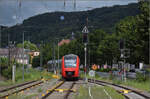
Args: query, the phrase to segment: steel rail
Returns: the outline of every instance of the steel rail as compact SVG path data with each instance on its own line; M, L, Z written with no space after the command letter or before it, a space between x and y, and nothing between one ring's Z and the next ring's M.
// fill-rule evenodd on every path
M45 99L55 91L55 89L56 89L65 83L65 81L61 81L60 83L56 85L51 89L50 89L48 93L41 98L41 99Z
M33 83L39 80L34 80L32 81L31 81L21 84L9 87L9 88L4 89L0 90L0 92L3 92L8 91L15 88L21 87L25 85Z
M96 85L97 84L105 86L110 85L121 88L126 90L130 90L134 93L143 97L146 99L150 99L150 97L137 91L130 88L128 88L124 86L118 85L111 83L103 81L97 80L95 80ZM93 83L94 83L92 80L93 79L88 79L88 82ZM123 94L127 99L129 99L129 97ZM118 91L117 91L117 92L121 93Z
M73 82L69 89L69 90L65 96L64 99L68 99L69 96L71 92L71 89L74 87L75 83L76 82Z
M38 83L33 84L24 88L17 90L11 93L5 94L7 95L0 96L0 99L3 99L7 97L16 93L18 93L32 87L37 85L43 83L43 81L40 81L40 82L37 81L39 80L35 81L34 82L38 82ZM29 83L25 83L21 85L20 86L20 87L23 86L30 84L31 84L31 82ZM10 89L14 89L19 87L15 87L14 88L10 88ZM8 90L7 89L7 91L8 91ZM32 82L32 83L33 83L33 82Z

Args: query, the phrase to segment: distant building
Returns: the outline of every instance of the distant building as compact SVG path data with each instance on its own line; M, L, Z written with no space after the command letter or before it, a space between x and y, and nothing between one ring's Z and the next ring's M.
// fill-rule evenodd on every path
M58 44L58 46L61 46L65 44L69 44L71 40L69 39L65 39L61 40Z
M40 55L40 52L36 51L32 51L28 53L31 57L30 61L31 59L31 64L33 59L33 58Z
M18 63L25 64L29 64L29 53L28 55L29 51L30 50L24 49L24 56L23 53L23 49L21 48L17 48L16 51L17 52L16 55L15 59Z
M37 56L41 55L40 54L40 52L36 51L32 51L28 53L30 54L30 55L34 57Z
M29 50L25 49L24 50L24 56L23 53L23 49L21 48L10 48L12 49L4 48L0 48L0 57L6 57L11 59L9 60L15 60L19 63L24 64L22 63L27 64L29 63L29 53L28 55Z
M8 57L8 49L4 49L0 48L0 57Z

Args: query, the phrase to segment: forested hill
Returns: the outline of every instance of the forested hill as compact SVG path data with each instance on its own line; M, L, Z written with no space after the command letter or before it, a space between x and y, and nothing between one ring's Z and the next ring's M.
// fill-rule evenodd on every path
M23 24L17 25L9 28L2 31L2 38L3 46L7 44L7 36L9 32L10 34L10 40L14 41L21 42L22 38L22 34L24 31L25 35L25 39L30 38L31 41L35 43L40 43L41 39L42 40L46 41L54 39L56 37L65 37L71 35L71 31L72 32L76 33L74 34L81 33L82 29L85 26L87 18L88 15L88 22L89 30L91 31L95 29L102 29L108 32L109 33L113 32L113 28L117 22L118 22L122 19L128 16L134 16L138 14L139 14L138 4L134 3L135 4L123 5L121 6L119 5L111 7L106 7L94 9L89 11L73 12L57 12L47 13L35 16L28 19L24 20ZM59 17L64 16L64 20L59 19L61 18Z

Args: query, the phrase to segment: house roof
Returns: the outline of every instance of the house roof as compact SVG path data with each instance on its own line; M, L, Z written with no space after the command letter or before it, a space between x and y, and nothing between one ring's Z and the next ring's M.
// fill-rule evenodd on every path
M58 44L58 46L62 46L64 44L69 44L70 43L70 39L65 39L61 40Z

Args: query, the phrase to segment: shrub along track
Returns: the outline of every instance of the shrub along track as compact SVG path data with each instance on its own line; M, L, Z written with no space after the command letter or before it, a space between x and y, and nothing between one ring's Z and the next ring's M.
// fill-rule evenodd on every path
M9 96L20 92L30 88L34 86L38 85L44 82L43 80L35 80L28 82L16 85L2 90L0 90L0 99L3 99Z
M74 82L76 81L61 81L52 88L47 90L46 94L43 94L41 98L42 99L68 99L68 95L69 96L72 91L73 93L73 89L72 89L76 83Z
M122 86L114 84L111 83L98 80L95 80L95 84L98 84L99 85L112 87L116 90L118 90L116 91L123 94L121 95L124 95L126 99L150 99L150 96L148 95L143 94L139 91L135 90L131 88L129 88ZM88 82L93 83L94 83L94 80L90 79L88 79ZM130 91L127 93L122 93L123 89L125 91Z

